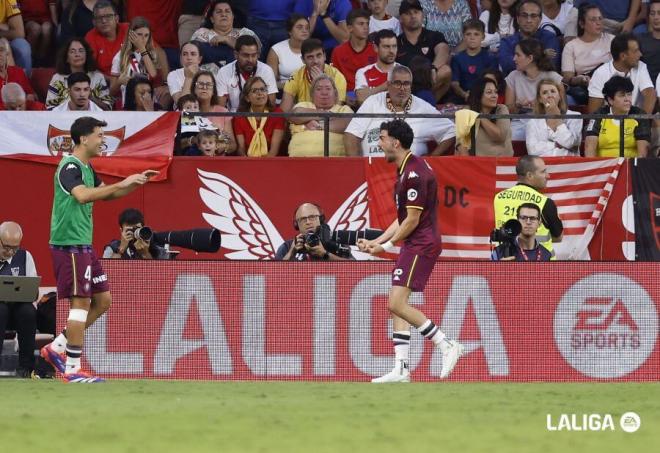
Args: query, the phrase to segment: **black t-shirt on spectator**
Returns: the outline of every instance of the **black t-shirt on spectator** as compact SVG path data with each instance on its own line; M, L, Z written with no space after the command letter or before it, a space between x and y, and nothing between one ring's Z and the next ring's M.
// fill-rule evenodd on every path
M638 36L640 47L642 54L642 61L646 63L652 81L655 82L660 72L660 39L655 39L650 32L647 32Z
M206 8L209 4L209 0L184 0L182 7L181 14L201 16L203 15Z
M411 44L406 38L405 33L401 33L397 38L398 44L398 52L396 62L409 67L411 59L415 56L419 55L427 58L431 62L433 62L435 58L435 48L438 44L447 42L443 34L440 32L433 31L423 28L416 44Z

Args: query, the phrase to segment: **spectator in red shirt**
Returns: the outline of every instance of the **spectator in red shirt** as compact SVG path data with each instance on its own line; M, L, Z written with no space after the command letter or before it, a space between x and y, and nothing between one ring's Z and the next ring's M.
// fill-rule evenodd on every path
M395 60L397 55L397 37L393 31L388 29L383 29L375 33L374 41L377 51L377 62L373 64L360 68L356 73L355 84L355 92L358 102L361 103L369 96L377 93L387 91L387 82L389 75L396 64Z
M281 117L251 117L239 116L234 119L234 132L237 142L237 150L239 155L252 157L277 156L283 139L285 127L285 119ZM283 112L279 108L274 106L269 98L267 85L261 77L256 76L247 80L240 97L240 101L237 112Z
M107 0L99 0L93 8L93 17L94 29L90 30L85 37L86 41L90 44L97 62L98 69L109 79L111 75L112 60L119 51L128 33L129 24L123 23L119 23L119 17L114 5Z
M33 57L39 62L43 63L43 61L51 55L54 24L57 20L57 13L56 2L52 0L20 0L20 6L25 27L26 38L34 51Z
M26 94L22 87L17 83L11 82L4 85L1 90L1 97L0 110L17 111L41 111L45 110L45 105L37 101L27 100Z
M22 68L15 66L8 66L8 52L5 46L0 46L0 89L6 84L11 82L15 82L19 84L27 94L27 99L32 101L36 100L36 97L29 81Z
M362 9L357 9L350 12L347 18L347 23L349 34L349 40L334 49L331 60L333 66L340 70L346 79L347 83L347 91L352 92L355 88L355 79L356 71L365 66L375 63L377 59L377 53L372 44L368 41L370 13Z
M177 30L177 22L181 13L182 0L161 0L157 1L129 0L127 3L127 17L129 21L139 16L146 18L151 24L158 24L158 26L153 28L153 38L160 46L167 56L169 67L173 69L179 68L179 44Z

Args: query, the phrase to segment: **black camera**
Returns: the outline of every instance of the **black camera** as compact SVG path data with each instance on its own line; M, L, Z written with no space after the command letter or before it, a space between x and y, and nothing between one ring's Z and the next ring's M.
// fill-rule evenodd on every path
M490 235L490 240L494 242L500 242L502 250L502 258L510 257L515 255L516 244L515 242L516 238L522 230L522 224L516 219L510 219L503 224L499 229L494 229Z
M150 242L153 237L153 232L151 228L147 226L142 226L144 227L139 227L133 230L133 235L136 240L140 239L146 242Z
M333 232L331 238L334 241L340 244L347 245L357 245L358 239L373 240L379 237L384 232L381 230L368 228L363 230L338 230Z
M309 232L305 234L303 238L304 242L307 246L312 247L318 246L321 242L321 238L317 232Z

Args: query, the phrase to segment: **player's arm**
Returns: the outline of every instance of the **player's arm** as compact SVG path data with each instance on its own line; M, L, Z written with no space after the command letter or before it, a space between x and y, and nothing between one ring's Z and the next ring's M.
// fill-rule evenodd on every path
M365 239L358 239L357 244L359 250L363 252L367 252L369 248L373 245L381 244L386 242L392 237L399 226L398 219L395 219L382 234L375 239L370 241Z
M377 254L389 250L395 243L406 239L415 229L419 223L423 209L419 207L413 206L411 207L407 207L407 213L406 217L396 229L387 242L378 244L374 243L368 248L368 252L372 254Z
M70 190L71 195L81 204L102 200L109 200L123 196L133 191L138 186L146 183L150 177L154 176L159 173L151 169L142 173L132 175L117 183L109 185L101 184L97 187L88 187L83 184L82 177L79 178L78 184L73 183L63 184L66 190L67 185L72 186ZM62 175L60 177L62 183Z

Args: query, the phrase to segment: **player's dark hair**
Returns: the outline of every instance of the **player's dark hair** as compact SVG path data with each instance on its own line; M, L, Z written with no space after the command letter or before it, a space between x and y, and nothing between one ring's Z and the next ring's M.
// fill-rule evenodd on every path
M604 97L608 104L612 104L609 100L614 98L616 94L620 92L625 93L632 93L634 89L633 82L629 78L617 75L610 78L604 85L602 91Z
M364 9L354 9L349 12L349 13L346 20L346 24L348 25L352 25L355 20L359 18L364 18L368 20L370 19L370 12Z
M535 160L541 157L530 155L521 156L516 165L516 173L518 177L525 177L528 172L534 172L536 169L536 165Z
M79 145L81 142L81 137L88 136L92 134L96 128L101 127L106 127L107 123L105 121L97 120L96 118L85 116L87 117L81 117L75 120L71 127L71 131L70 132L72 141L75 145Z
M321 40L314 38L309 38L302 42L301 47L301 54L303 58L309 53L318 49L324 50L323 43Z
M380 130L387 132L389 136L398 139L404 149L410 149L414 138L414 134L412 129L405 121L398 119L381 123Z
M134 225L139 223L144 225L144 217L143 213L139 210L134 208L128 208L121 212L118 219L119 225L121 227L124 225Z
M89 83L87 84L91 85L91 80L89 76L85 73L83 72L77 72L70 74L67 79L67 87L70 88L77 83L84 82Z
M540 217L541 213L541 211L538 205L534 203L527 202L520 205L517 209L516 213L516 217L519 217L521 209L525 208L530 209L536 210L539 217Z
M630 33L624 33L616 35L612 40L611 45L611 55L614 62L620 59L621 54L628 51L630 41L634 41L639 44L638 38L634 35Z

